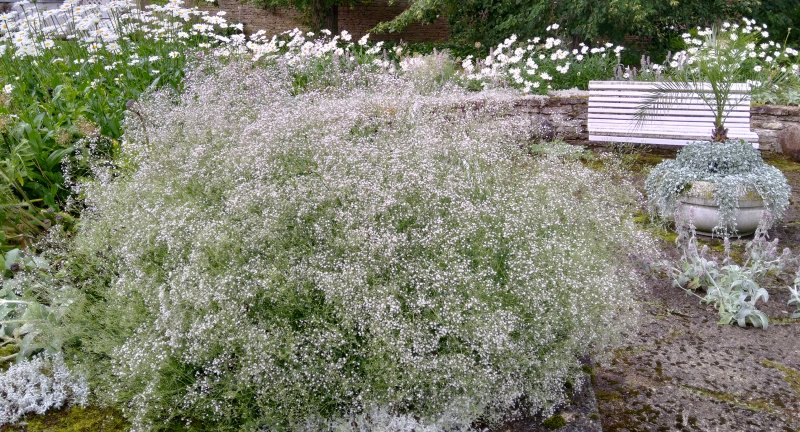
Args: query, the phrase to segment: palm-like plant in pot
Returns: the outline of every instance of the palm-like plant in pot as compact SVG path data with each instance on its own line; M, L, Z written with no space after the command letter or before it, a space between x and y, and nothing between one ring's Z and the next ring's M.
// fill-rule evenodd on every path
M722 30L715 28L700 32L706 39L688 50L688 60L683 68L675 68L673 76L658 84L653 92L637 110L637 119L641 122L689 98L698 99L713 113L713 124L709 140L691 143L682 149L674 160L664 161L652 170L645 183L650 211L663 218L675 218L678 223L692 223L701 234L726 236L752 234L760 224L765 227L783 217L789 201L790 189L784 175L777 169L765 163L758 151L745 141L728 139L728 130L725 125L728 115L747 97L740 89L748 86L736 82L746 80L754 68L749 53L759 37L758 31Z

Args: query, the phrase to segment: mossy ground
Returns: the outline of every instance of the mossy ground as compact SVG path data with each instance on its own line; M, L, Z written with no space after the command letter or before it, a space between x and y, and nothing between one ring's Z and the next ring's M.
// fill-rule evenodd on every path
M786 174L793 172L800 172L800 163L796 162L792 160L788 157L782 154L776 153L763 153L762 155L765 161L769 164L779 169Z
M92 407L72 407L62 410L52 411L40 416L30 416L23 421L13 426L8 426L0 429L3 432L122 432L128 430L128 424L117 411Z
M555 415L550 417L543 422L543 427L544 425L547 429L554 430L559 429L567 424L565 418L561 415Z
M800 396L800 369L793 368L779 362L767 359L763 359L760 363L766 367L778 370L784 374L784 379L798 396Z
M766 330L717 325L716 310L671 285L666 274L652 274L641 291L635 294L641 301L643 313L638 326L628 337L626 344L616 352L610 363L596 369L595 389L604 432L733 430L740 431L800 431L800 363L800 340L797 336L800 320L789 319L786 312L788 296L784 281L777 280L769 286L771 300L765 307L772 325ZM796 255L800 253L800 164L778 155L766 154L765 159L785 173L794 191L788 219L769 233L779 239L781 247L789 247ZM676 236L672 227L651 221L645 211L635 214L633 220L656 239L667 257L676 258L681 254L674 242ZM742 263L747 238L731 242L730 255L734 262ZM722 258L726 247L721 240L701 238L700 243L708 246L712 254ZM647 171L646 163L640 169L633 167L629 172L634 181L643 181ZM635 161L639 156L626 156Z

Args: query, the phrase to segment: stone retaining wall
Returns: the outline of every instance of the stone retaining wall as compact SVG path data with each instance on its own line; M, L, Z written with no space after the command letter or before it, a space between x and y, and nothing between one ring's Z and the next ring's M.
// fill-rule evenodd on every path
M557 94L550 97L537 97L533 96L523 97L514 103L515 110L520 110L533 116L537 116L552 129L554 135L569 143L584 145L588 144L587 122L588 108L588 95L572 94L564 96Z
M800 107L796 106L780 106L764 105L751 107L751 129L759 135L759 145L762 150L768 150L777 152L781 152L781 147L779 143L779 138L782 131L787 130L790 126L800 127Z
M524 96L513 102L515 109L528 113L532 116L540 117L542 122L553 125L555 135L570 143L588 145L587 117L588 113L588 92L556 92L549 97ZM759 135L759 149L767 151L782 152L779 142L780 133L792 126L800 127L800 106L780 106L764 105L751 107L751 130Z

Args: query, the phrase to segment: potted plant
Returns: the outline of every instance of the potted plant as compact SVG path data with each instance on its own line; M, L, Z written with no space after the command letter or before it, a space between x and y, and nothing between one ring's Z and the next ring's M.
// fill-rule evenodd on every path
M714 122L709 141L694 142L681 149L675 160L664 161L652 170L646 181L649 209L662 218L674 218L682 223L692 223L700 234L725 236L752 234L759 225L766 225L782 218L788 205L790 189L784 175L777 169L765 163L759 152L746 142L729 140L725 122L732 109L739 103L732 91L735 82L747 79L753 69L749 54L760 34L756 31L720 30L716 27L700 33L706 38L698 47L696 42L689 52L685 67L674 68L672 77L658 84L655 91L638 109L637 118L642 121L691 95L696 95L713 112Z

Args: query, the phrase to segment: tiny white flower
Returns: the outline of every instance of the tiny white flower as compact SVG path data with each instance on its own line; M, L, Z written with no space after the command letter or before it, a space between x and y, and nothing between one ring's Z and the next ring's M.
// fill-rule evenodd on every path
M15 87L10 84L6 84L3 88L3 92L6 94L11 94L14 88Z

